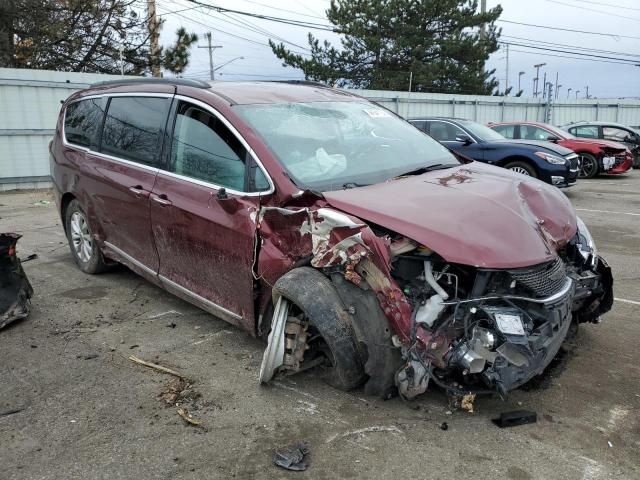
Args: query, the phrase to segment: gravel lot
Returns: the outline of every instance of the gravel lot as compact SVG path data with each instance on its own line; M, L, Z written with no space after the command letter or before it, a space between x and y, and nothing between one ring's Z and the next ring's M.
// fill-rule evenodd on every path
M280 380L267 387L259 387L257 377L263 345L235 328L154 287L124 268L96 276L86 276L74 266L53 201L47 192L0 194L0 231L15 231L25 235L18 245L21 258L36 252L39 258L24 264L35 290L31 317L0 332L0 479L73 479L330 478L442 478L573 479L640 478L640 351L640 171L622 176L583 181L566 192L595 238L600 251L614 268L616 303L601 325L581 326L575 349L561 359L548 375L532 387L514 392L506 403L498 399L479 399L474 413L448 412L445 396L436 390L411 403L365 398L361 392L341 393L317 380L309 373ZM179 386L176 378L130 362L130 354L183 372L193 383L180 401L205 428L190 426L177 415L177 408L165 402ZM308 440L311 446L311 465L305 473L284 472L271 464L272 450L296 440ZM538 423L504 430L494 426L490 420L503 411L525 408L538 411Z

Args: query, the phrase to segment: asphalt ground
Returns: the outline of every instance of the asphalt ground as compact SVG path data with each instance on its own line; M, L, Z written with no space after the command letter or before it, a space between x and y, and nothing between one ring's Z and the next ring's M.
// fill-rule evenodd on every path
M123 267L94 277L83 274L74 266L52 198L46 191L0 194L0 230L24 234L18 245L21 258L36 252L38 258L23 264L35 290L31 317L0 331L0 479L113 479L312 478L441 478L572 479L640 478L640 193L640 171L625 175L584 181L565 192L593 234L599 250L614 269L616 302L601 324L581 326L573 349L561 357L541 380L514 392L506 402L496 398L477 399L474 413L449 410L445 396L436 389L411 402L368 398L361 392L344 393L333 389L309 373L280 379L267 387L256 382L264 344L231 326L149 284ZM304 472L287 472L272 465L273 450L302 439L310 444L310 467ZM526 408L538 412L538 423L500 430L490 421L503 411ZM130 354L175 370L189 378L190 388L178 378L129 361ZM192 427L179 416L176 401L202 425Z

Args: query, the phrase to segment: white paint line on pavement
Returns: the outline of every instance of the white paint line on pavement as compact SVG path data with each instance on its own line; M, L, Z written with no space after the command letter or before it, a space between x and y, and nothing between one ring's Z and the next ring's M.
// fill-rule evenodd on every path
M618 298L614 297L614 300L617 301L625 303L627 303L635 305L640 305L640 302L626 299Z
M574 210L578 211L582 211L599 213L616 214L621 214L633 216L640 216L640 213L623 212L613 211L599 210L589 209L577 208Z

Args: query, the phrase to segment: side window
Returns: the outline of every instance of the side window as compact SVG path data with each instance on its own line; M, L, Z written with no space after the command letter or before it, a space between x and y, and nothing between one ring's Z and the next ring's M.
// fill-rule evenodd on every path
M426 131L426 121L420 120L415 120L410 122L413 125L417 128L422 131Z
M174 173L182 175L239 191L245 191L245 160L248 156L246 150L238 139L217 117L202 109L182 101L177 111L173 135L171 153L171 168ZM255 181L257 190L269 188L268 182L260 170L256 168L256 172L260 172Z
M464 131L458 127L448 123L438 121L430 122L430 127L429 132L431 136L435 139L439 141L455 141L457 135L466 135Z
M618 142L622 142L626 141L628 137L631 137L631 133L623 129L612 127L603 127L603 138L609 140L617 141Z
M571 133L578 137L587 138L598 138L598 126L583 126L581 127L575 127L574 129L570 129Z
M102 124L104 113L104 105L107 101L103 98L93 98L74 102L67 106L64 119L64 132L67 142L77 145L88 147L94 145L97 140L96 135Z
M548 137L554 136L551 133L541 128L531 125L520 125L520 139L537 140L547 141Z
M514 139L515 137L515 126L513 125L501 125L493 127L492 127L496 132L509 139Z
M161 134L165 124L169 105L169 98L141 97L133 97L111 97L108 108L102 136L101 147L102 152L143 164L150 165L156 164L159 158L161 145Z

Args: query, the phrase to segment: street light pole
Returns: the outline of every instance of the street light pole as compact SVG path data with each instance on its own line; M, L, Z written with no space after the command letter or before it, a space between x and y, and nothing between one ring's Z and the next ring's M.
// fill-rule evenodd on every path
M524 71L520 71L518 77L518 92L522 91L521 90L521 78L525 73Z
M578 95L580 92L580 90L576 90L575 93L575 97L577 101Z
M584 98L588 99L590 98L589 95L589 86L585 86L586 92L586 97Z
M555 99L557 100L559 97L559 93L560 89L562 86L561 84L557 84L556 86Z
M567 95L567 99L569 99L570 94L572 90L572 88L568 88Z
M538 84L539 76L539 68L546 65L546 63L540 63L542 64L538 64L534 65L534 68L536 68L536 77L534 80L534 97L537 97Z

